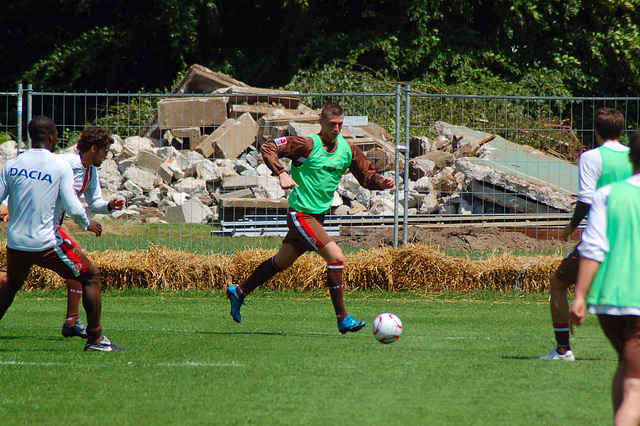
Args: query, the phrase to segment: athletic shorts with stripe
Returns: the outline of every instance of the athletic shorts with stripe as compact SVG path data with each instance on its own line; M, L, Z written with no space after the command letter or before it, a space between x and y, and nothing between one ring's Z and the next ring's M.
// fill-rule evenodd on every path
M69 239L64 237L65 233L60 233L64 240L59 245L53 248L41 251L34 252L15 250L7 247L7 265L8 273L13 279L18 279L22 282L25 280L33 264L51 270L65 279L77 279L88 272L92 272L94 275L99 273L98 269L89 259L82 250Z
M287 217L287 225L289 230L283 241L283 244L291 244L299 255L301 255L308 251L316 251L333 241L324 229L323 224L325 218L325 214L313 214L300 212L293 210L289 210Z

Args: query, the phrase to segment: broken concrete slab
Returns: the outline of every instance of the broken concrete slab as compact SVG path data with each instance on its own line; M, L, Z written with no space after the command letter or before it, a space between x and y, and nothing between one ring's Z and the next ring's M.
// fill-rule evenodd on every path
M259 186L259 176L230 175L227 175L222 180L222 188L225 190L234 190L246 188L255 188Z
M186 128L176 128L171 130L170 133L172 139L167 138L165 139L170 140L170 144L177 149L180 150L192 149L200 145L201 141L201 127L188 127ZM174 142L173 138L177 139Z
M495 188L500 188L507 193L517 194L537 204L544 204L537 211L546 212L549 207L562 212L569 212L573 210L574 194L577 189L578 175L577 166L529 147L512 143L499 136L495 136L492 140L479 148L474 157L463 157L455 161L456 169L465 174L468 186L472 186L474 180ZM465 127L451 125L444 123L440 127L440 131L444 134L462 137L464 142L482 142L493 135L472 130Z
M207 158L213 157L220 158L236 159L241 154L250 146L255 144L258 128L256 122L250 114L246 113L236 119L228 119L223 123L196 148L196 151L200 153Z
M248 87L245 83L235 79L226 74L215 72L199 64L193 64L173 88L172 93L210 93L218 89L231 86Z
M258 122L259 131L257 137L258 147L266 141L287 135L288 127L290 122L305 123L318 123L320 115L320 111L305 109L296 110L288 109L277 109L261 117Z
M152 172L156 172L160 168L164 161L161 157L158 156L153 152L147 149L143 149L139 151L136 162L139 167L145 169L151 170Z
M192 198L177 206L168 207L165 216L165 220L169 223L184 223L199 224L206 223L211 219L215 220L213 211L209 207L205 205L196 197L192 197Z
M243 198L254 198L253 190L245 188L238 190L215 195L215 199L219 202L222 200L227 200Z
M298 107L300 101L299 92L274 89L267 89L243 86L231 86L216 90L215 93L228 95L230 104L243 104L266 103L273 105L282 106L283 108L294 109Z
M288 135L293 136L300 136L307 137L319 133L321 129L321 125L318 123L310 123L290 122L287 127L287 131Z
M161 100L158 104L158 124L160 129L173 129L194 127L215 126L221 125L227 118L227 98L223 97L186 97L184 98L166 98Z
M233 104L228 107L229 111L228 112L229 118L233 118L236 119L245 113L248 113L257 121L263 116L272 112L278 109L282 109L283 108L264 103L246 104Z

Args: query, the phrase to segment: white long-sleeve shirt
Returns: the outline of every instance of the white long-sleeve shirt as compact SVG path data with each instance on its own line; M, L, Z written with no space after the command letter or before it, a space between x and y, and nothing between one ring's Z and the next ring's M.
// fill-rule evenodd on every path
M104 214L109 213L108 205L110 203L103 198L98 178L98 171L96 167L92 165L87 168L83 165L81 157L79 153L71 153L67 154L60 154L59 156L70 164L73 171L74 183L76 193L78 197L83 196L88 205L90 211L97 213L102 213ZM56 210L56 223L60 223L65 212L60 204Z
M584 232L581 237L581 241L578 248L581 256L601 263L604 259L606 254L610 249L607 233L607 201L610 193L611 185L606 185L596 190L589 212L589 220ZM640 175L636 174L626 179L626 181L636 186L640 187Z
M579 178L578 201L588 204L592 204L594 194L603 169L603 161L598 149L591 149L581 154L578 165L579 167ZM608 140L600 145L616 151L628 151L629 148L614 140Z
M52 248L57 244L56 235L55 209L58 203L85 231L90 223L74 189L73 174L71 167L65 160L43 148L32 148L6 162L0 174L0 200L9 196L9 212L11 220L7 231L8 235L7 246L12 249L26 251L40 251Z

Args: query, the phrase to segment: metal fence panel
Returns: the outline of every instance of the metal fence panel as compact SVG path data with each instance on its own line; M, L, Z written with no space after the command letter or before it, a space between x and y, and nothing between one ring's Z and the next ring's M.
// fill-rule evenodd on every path
M570 216L572 206L565 200L577 191L576 162L583 149L594 147L593 117L599 108L606 106L622 110L628 121L623 140L638 126L640 98L560 98L421 94L404 85L391 93L309 93L290 95L279 93L168 94L116 93L61 93L26 90L24 120L18 118L18 93L0 93L0 133L15 138L30 117L42 114L50 117L58 124L63 150L72 150L85 125L103 125L116 136L112 157L99 170L104 197L126 197L129 208L110 217L97 216L104 224L105 234L99 238L77 234L86 250L127 249L149 249L155 245L204 253L229 253L242 248L278 248L284 231L284 216L287 210L286 193L280 189L275 178L262 166L258 148L263 141L288 134L309 134L317 132L317 112L327 101L339 102L352 122L342 130L347 139L360 145L385 175L394 177L398 183L397 193L365 191L346 176L327 219L328 230L355 238L380 231L381 244L407 243L409 226L433 227L482 226L518 227L559 226Z

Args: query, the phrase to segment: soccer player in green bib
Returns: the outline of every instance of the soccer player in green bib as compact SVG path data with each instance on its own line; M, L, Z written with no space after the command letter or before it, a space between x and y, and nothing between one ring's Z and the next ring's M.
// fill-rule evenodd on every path
M572 219L564 228L562 238L567 240L587 215L596 189L608 184L619 181L631 176L632 168L629 158L629 148L618 141L624 127L624 117L620 111L609 108L601 108L595 114L595 134L598 147L584 152L580 156L578 165L579 169L579 183L578 198ZM569 305L567 295L567 290L569 286L576 283L580 254L577 247L565 257L555 272L550 278L550 309L553 329L557 346L538 359L548 360L575 361L575 356L570 345L570 334L572 328L569 322Z
M572 324L583 324L587 303L589 313L596 314L602 330L618 354L618 363L612 384L612 395L615 425L640 425L640 130L635 130L630 139L630 156L633 167L633 175L626 180L604 186L595 193L589 214L588 224L579 247L581 257L574 299L570 311Z
M321 126L320 133L309 137L287 136L265 142L260 149L265 163L278 177L281 187L286 190L291 189L287 219L288 232L278 253L260 264L242 284L230 286L225 290L231 304L231 315L234 321L241 323L240 310L245 298L255 289L272 278L275 274L288 268L306 251L316 251L327 263L327 284L337 320L338 330L343 334L360 330L365 326L365 322L356 320L347 312L344 302L344 285L343 280L344 254L336 242L332 240L323 227L325 214L329 209L342 175L349 170L362 186L371 190L396 189L394 179L381 177L359 148L350 144L340 135L344 114L343 109L338 103L328 103L323 107L319 121ZM279 158L292 159L291 176L286 171Z

